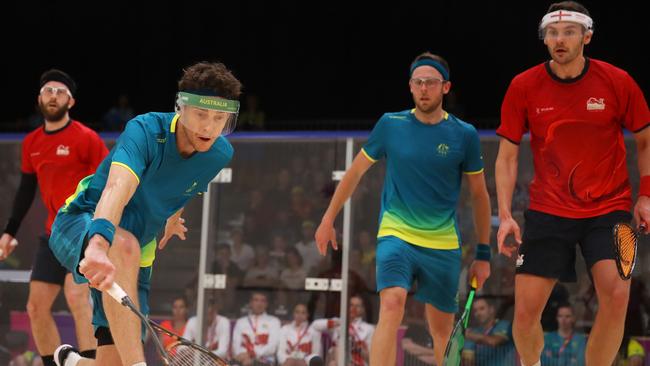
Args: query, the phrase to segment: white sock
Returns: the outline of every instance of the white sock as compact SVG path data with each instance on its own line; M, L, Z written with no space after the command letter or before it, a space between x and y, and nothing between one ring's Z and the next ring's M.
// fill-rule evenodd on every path
M79 353L73 352L69 352L64 363L64 366L76 366L76 365L82 358Z
M133 366L146 366L146 362L140 362L138 363L131 365Z

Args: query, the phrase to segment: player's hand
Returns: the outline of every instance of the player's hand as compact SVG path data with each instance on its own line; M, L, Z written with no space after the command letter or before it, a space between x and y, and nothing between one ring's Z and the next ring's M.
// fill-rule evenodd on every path
M472 278L476 278L477 282L477 290L482 288L486 280L489 278L491 270L490 262L485 260L474 260L470 266L468 274L468 279L471 281Z
M100 235L94 235L89 241L88 245L84 253L84 257L79 263L79 272L88 279L91 286L101 291L105 291L109 289L113 283L115 274L115 267L109 259L107 254L109 246L107 241Z
M511 216L510 218L501 220L497 234L498 251L502 254L511 258L513 257L522 241L521 238L521 234L519 226L515 220ZM516 242L512 245L505 243L507 237L513 233Z
M0 238L0 261L5 260L14 250L18 243L16 239L11 235L5 232Z
M636 223L638 227L643 223L645 223L645 230L642 232L645 234L650 234L650 197L646 196L639 196L635 205L634 210L634 218Z
M158 245L158 249L163 249L166 245L169 240L175 235L182 240L186 240L185 234L188 230L185 225L185 219L179 216L173 216L168 219L165 227L165 231L163 237L160 241Z
M332 247L334 250L338 250L338 244L336 238L336 232L332 222L324 219L319 226L316 231L315 236L315 240L318 250L321 255L325 256L327 252L328 243L332 242Z

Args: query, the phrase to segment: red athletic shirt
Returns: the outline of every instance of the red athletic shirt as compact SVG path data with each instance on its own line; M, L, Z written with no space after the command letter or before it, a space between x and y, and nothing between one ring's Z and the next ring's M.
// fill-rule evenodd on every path
M58 210L63 204L66 198L74 193L78 182L83 178L94 173L95 169L108 153L106 146L96 132L77 121L71 121L64 127L55 131L46 131L41 127L29 133L23 141L21 169L24 174L36 174L43 201L48 211L46 226L47 233L51 233L51 227Z
M501 112L501 124L496 133L518 145L524 133L530 132L535 176L529 187L531 209L563 217L574 218L593 217L617 210L630 211L632 202L626 162L626 152L623 137L623 127L636 133L650 125L650 112L642 92L633 79L624 71L607 63L588 58L583 73L570 81L561 80L551 73L548 63L538 65L518 75L512 80L503 102Z

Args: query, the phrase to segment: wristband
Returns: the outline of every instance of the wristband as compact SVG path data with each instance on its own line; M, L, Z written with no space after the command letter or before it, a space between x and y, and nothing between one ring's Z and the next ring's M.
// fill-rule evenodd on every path
M487 244L480 243L476 245L476 252L475 259L478 260L489 261L491 257L491 249L489 245Z
M88 234L88 239L92 238L94 235L98 234L105 238L108 241L109 245L112 244L115 232L115 227L109 220L102 218L93 219L90 226Z
M646 196L650 197L650 175L645 175L647 176L642 176L640 180L639 192L639 196Z

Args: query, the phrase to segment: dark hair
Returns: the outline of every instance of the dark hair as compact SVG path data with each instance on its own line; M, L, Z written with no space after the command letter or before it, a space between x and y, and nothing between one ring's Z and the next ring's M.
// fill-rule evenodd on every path
M563 2L554 3L549 6L547 13L550 13L558 10L562 10L573 11L584 14L590 17L589 11L581 4L577 2L573 1L561 1Z
M569 308L573 314L574 312L573 306L569 303L567 302L563 302L559 304L556 309L556 313L559 312L559 309L564 308Z
M203 91L208 90L223 98L230 99L238 99L241 93L242 85L241 83L224 64L217 62L207 62L203 61L195 64L185 69L181 78L178 83L178 87L179 91Z
M423 59L431 59L436 61L442 64L442 66L446 69L449 76L448 79L450 79L451 74L449 65L447 61L443 58L440 56L433 54L430 52L426 51L415 57L410 66L410 68L412 68L416 62L417 62Z
M41 75L40 80L40 84L39 88L43 87L47 82L54 81L60 82L66 85L72 95L74 96L77 88L76 84L72 78L66 73L60 70L56 69L51 69L46 71Z
M287 255L290 254L292 254L297 258L300 265L301 267L303 264L303 258L299 251L294 247L289 247L287 250Z

